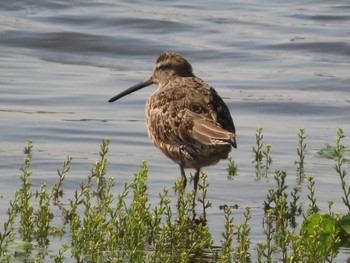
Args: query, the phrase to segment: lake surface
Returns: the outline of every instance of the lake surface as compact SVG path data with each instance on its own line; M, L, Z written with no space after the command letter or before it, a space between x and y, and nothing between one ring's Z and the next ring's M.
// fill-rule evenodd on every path
M297 184L295 160L299 128L305 128L307 136L306 175L315 176L318 205L326 212L330 198L335 202L334 209L343 213L347 211L341 200L342 193L339 179L333 168L334 160L319 157L316 152L327 144L335 144L337 128L343 128L346 136L350 135L350 1L294 1L280 4L275 1L223 1L194 3L158 1L47 1L1 0L0 9L0 215L5 215L9 202L19 185L20 168L24 159L23 150L29 137L34 142L32 168L34 187L45 181L49 184L57 183L57 171L68 154L74 158L65 186L66 194L72 193L89 172L96 160L102 138L111 138L108 175L114 177L118 185L129 182L143 160L148 160L150 197L155 201L164 187L171 189L179 173L178 165L167 159L152 145L147 135L144 108L146 99L157 87L151 86L113 104L107 103L109 98L151 75L155 60L162 51L176 51L187 57L194 69L194 73L215 88L224 99L232 114L237 130L238 149L231 153L238 167L238 175L232 180L227 179L227 162L223 161L213 167L206 168L209 186L208 197L213 206L208 211L208 219L215 239L219 244L225 216L218 206L238 204L240 208L234 212L235 221L239 223L245 207L252 207L252 242L258 242L262 238L261 223L264 213L262 204L270 187L274 187L273 172L275 168L289 171L288 182L291 191ZM256 127L263 127L264 142L272 144L271 153L273 161L270 177L257 180L253 160L252 148L255 144ZM306 191L305 183L300 186L305 195ZM342 143L350 145L348 136Z

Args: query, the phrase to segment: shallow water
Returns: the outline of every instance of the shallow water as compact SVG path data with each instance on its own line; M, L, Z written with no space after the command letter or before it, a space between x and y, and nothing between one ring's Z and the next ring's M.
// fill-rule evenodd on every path
M178 166L162 155L149 141L145 125L144 106L146 98L157 88L152 86L112 104L106 103L109 98L150 75L155 59L164 50L180 52L191 62L196 75L215 87L230 108L238 132L238 149L231 153L239 169L238 176L228 182L226 173L227 161L204 170L208 173L209 198L213 206L208 212L214 238L219 243L223 229L223 213L218 207L223 204L238 204L242 208L234 212L239 222L245 206L253 206L251 219L253 241L258 242L261 235L262 204L268 189L274 185L272 174L268 179L257 180L252 162L256 128L264 127L264 142L272 144L271 154L274 161L271 169L288 169L290 190L296 185L297 134L300 128L306 128L307 138L306 174L315 176L319 207L327 209L327 199L335 200L334 210L347 211L341 202L341 190L339 180L333 168L334 161L318 157L316 152L327 143L334 144L338 127L343 128L346 135L350 135L350 54L349 1L296 1L280 4L273 1L219 1L213 6L212 1L201 1L201 5L192 3L156 1L145 4L140 1L16 1L2 0L0 10L0 128L1 214L5 214L8 203L19 183L19 169L24 157L22 152L28 137L34 140L33 181L37 186L44 180L50 184L56 183L56 172L68 154L75 158L65 186L68 193L76 188L98 158L99 145L102 138L111 137L108 172L120 184L131 179L143 159L148 160L150 196L155 200L164 187L171 188L179 174ZM350 144L347 137L343 144ZM307 189L303 183L300 188Z

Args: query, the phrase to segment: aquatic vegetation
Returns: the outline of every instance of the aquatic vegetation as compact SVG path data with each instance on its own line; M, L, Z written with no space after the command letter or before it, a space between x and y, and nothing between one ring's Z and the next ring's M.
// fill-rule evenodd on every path
M236 174L237 176L238 170L237 165L236 165L234 160L231 155L227 158L228 162L228 166L227 170L228 174L228 179L232 179Z
M299 178L299 182L301 182L303 181L304 173L305 153L306 147L305 138L306 140L306 134L305 129L300 129L300 131L298 134L298 143L297 154L299 158L299 160L295 161L295 164L298 165L297 169L297 173Z
M344 157L344 152L346 151L346 147L344 147L341 143L341 141L345 136L342 129L339 129L337 133L338 137L336 141L336 145L334 149L335 157L336 155L336 160L335 169L339 176L341 181L341 186L344 194L342 198L342 199L344 203L348 208L350 213L350 199L349 201L350 193L350 188L347 184L346 180L346 176L347 172L343 169L344 163L345 165L346 160Z
M257 128L257 131L255 136L256 140L256 148L254 145L252 149L254 156L253 164L255 164L256 171L256 175L257 179L259 179L263 176L268 176L269 169L271 164L273 161L270 152L271 148L271 144L266 144L265 146L265 150L263 150L264 146L263 135L263 128Z
M76 262L271 262L275 261L288 262L334 262L341 247L350 247L350 214L343 215L332 211L333 200L328 202L328 211L321 211L317 202L317 186L313 177L307 176L307 200L300 201L300 191L298 187L290 189L287 184L288 172L276 169L273 178L275 186L268 190L264 204L265 214L262 226L263 239L255 243L251 239L251 208L246 207L241 222L235 222L233 215L233 207L223 205L223 216L225 220L222 229L222 241L220 245L214 243L207 221L206 211L212 206L206 195L210 185L206 181L207 175L201 172L195 206L193 202L194 198L194 190L185 192L181 177L176 181L174 188L177 196L175 205L168 195L169 190L165 189L160 193L156 203L151 203L148 196L149 189L147 184L148 170L146 161L142 162L139 172L135 173L132 181L124 184L123 189L115 194L115 180L111 177L107 177L107 158L110 140L106 139L102 143L99 156L86 180L81 183L72 196L67 195L64 190L63 183L70 169L72 158L68 156L58 173L57 183L50 187L43 181L37 190L31 183L32 142L29 140L25 149L24 163L21 169L21 185L10 202L6 218L0 230L0 262L9 262L20 260L31 262L44 262L51 259L55 262L64 262L69 258ZM350 210L350 194L345 169L344 148L341 143L345 133L339 128L334 150L336 158L335 171L339 176L343 193L342 202ZM260 161L265 176L269 176L265 170L272 160L269 149L263 150L263 138L262 129L257 131L257 148L252 147L255 153L254 166ZM299 171L303 170L306 150L305 131L300 129L297 153L299 159L296 163ZM62 247L55 249L50 248L52 241L59 239ZM237 168L231 158L228 165Z
M341 144L340 145L336 144L339 142L337 141L335 146L333 146L329 144L325 144L325 146L317 151L318 155L329 159L337 159L340 151L345 162L346 161L350 160L350 146L346 146ZM340 140L344 138L343 130L342 129L338 129L338 139L340 139Z

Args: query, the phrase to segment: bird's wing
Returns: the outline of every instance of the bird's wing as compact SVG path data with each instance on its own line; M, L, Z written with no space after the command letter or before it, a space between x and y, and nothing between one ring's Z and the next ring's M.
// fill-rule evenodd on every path
M229 110L227 106L215 90L199 78L187 78L186 80L190 82L187 86L191 86L192 88L182 92L186 94L186 97L180 99L183 101L180 104L185 106L186 110L186 115L192 122L191 128L188 131L192 138L203 144L212 144L225 143L229 142L235 148L237 147L235 131L235 127ZM186 119L185 125L188 127L189 119L183 118Z
M150 136L154 137L153 141L161 141L167 144L176 145L199 143L210 145L222 143L229 143L236 148L235 132L235 128L229 111L226 105L216 91L199 78L178 78L171 82L166 88L160 89L154 93L148 101L148 123Z
M206 118L199 114L197 114L191 111L187 110L186 118L191 118L192 126L187 132L190 137L201 144L210 145L225 144L229 143L233 145L235 144L235 134L224 129L219 126L213 120Z
M215 90L214 88L210 87L210 102L211 110L213 117L217 123L219 123L221 127L230 132L235 133L235 128L230 111L225 103Z

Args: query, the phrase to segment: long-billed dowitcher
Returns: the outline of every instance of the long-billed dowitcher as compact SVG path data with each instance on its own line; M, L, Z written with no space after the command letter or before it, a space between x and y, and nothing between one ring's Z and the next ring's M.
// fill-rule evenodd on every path
M194 188L196 192L201 167L215 165L220 159L226 159L232 147L237 148L236 140L235 127L231 115L228 108L216 91L202 80L194 75L190 63L178 53L170 52L165 52L160 55L155 64L152 76L148 79L133 86L110 99L109 102L113 102L129 94L152 84L158 84L158 88L148 99L146 105L146 109L148 133L154 145L164 153L170 159L179 164L185 187L187 181L184 168L192 168L196 170L194 177Z

